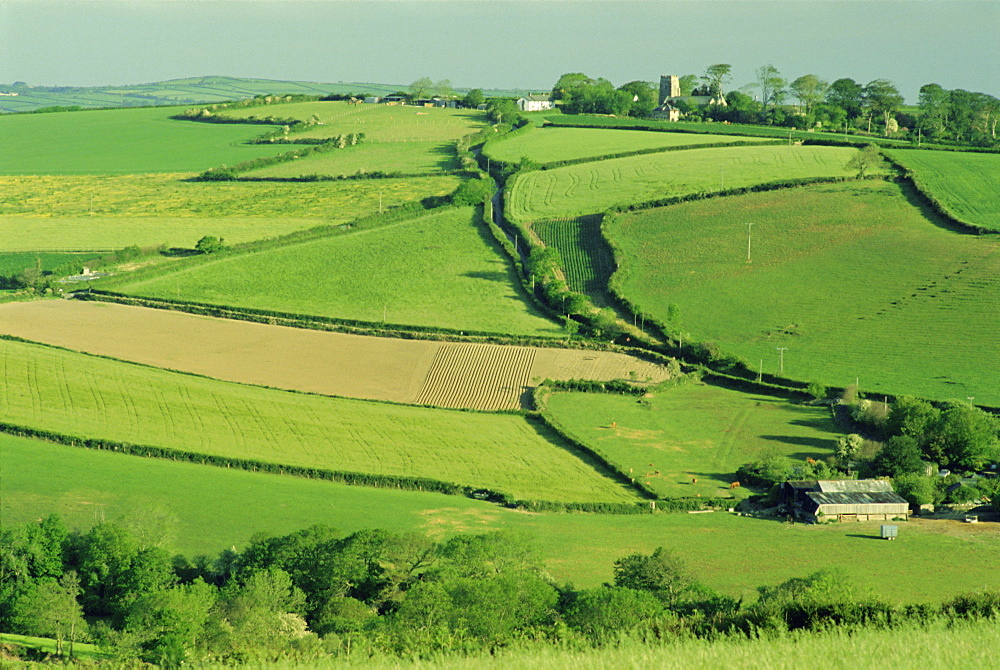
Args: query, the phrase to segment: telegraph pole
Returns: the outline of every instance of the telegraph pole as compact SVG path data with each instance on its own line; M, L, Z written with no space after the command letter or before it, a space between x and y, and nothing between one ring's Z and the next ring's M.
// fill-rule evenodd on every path
M783 369L783 354L787 347L775 347L779 352L779 374L783 374L784 370Z
M747 259L746 261L748 264L751 263L751 230L753 223L748 221L747 226L748 226L747 247Z

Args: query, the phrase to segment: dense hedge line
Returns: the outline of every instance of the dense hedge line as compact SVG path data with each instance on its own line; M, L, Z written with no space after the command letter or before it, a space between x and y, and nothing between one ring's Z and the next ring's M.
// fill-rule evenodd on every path
M917 173L907 168L889 155L883 153L884 157L895 167L901 171L902 175L899 179L905 185L911 187L919 199L936 214L952 226L962 232L976 235L1000 233L1000 231L969 222L959 218L943 203L934 196L932 191L920 178Z
M232 166L224 166L216 168L210 168L192 180L196 181L233 181L238 179L238 173L260 169L288 162L318 154L353 146L364 139L364 134L352 134L344 136L337 136L317 144L272 156L261 157L245 161Z

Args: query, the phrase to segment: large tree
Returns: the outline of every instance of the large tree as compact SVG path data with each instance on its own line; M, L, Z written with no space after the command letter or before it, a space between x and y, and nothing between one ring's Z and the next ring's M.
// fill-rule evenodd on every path
M890 132L890 122L905 100L893 83L884 79L876 79L865 85L863 94L865 106L870 115L882 115L885 133L886 137Z
M786 80L780 76L780 72L771 64L766 64L757 69L755 73L756 78L755 85L759 92L763 111L766 116L769 105L772 112L783 99L786 93Z
M658 93L651 82L637 80L624 84L618 89L632 96L632 100L629 112L630 116L646 116L658 105L657 98Z
M724 96L724 86L731 78L730 73L732 66L729 64L715 64L708 66L705 73L701 78L710 91L710 95L720 98Z
M413 99L421 99L427 97L430 93L434 86L434 82L430 78L425 76L416 80L409 86L410 94Z
M844 110L849 120L861 115L863 100L863 87L850 78L841 78L833 82L826 91L826 102Z
M945 133L945 122L948 114L949 100L949 92L935 82L921 87L919 91L919 100L920 116L918 122L918 126L923 134L931 138L937 137Z
M799 101L803 112L809 114L813 112L817 104L823 99L829 84L824 80L819 78L813 74L806 74L796 79L789 85L792 92Z

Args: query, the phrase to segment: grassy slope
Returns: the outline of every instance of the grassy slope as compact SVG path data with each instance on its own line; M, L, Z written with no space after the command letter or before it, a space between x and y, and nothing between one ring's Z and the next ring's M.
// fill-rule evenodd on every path
M778 372L777 347L789 347L783 356L787 376L845 386L859 376L862 389L944 398L974 396L979 403L1000 404L996 376L1000 338L1000 311L991 307L1000 288L1000 256L996 239L955 234L938 226L908 200L898 186L883 181L811 187L691 203L621 217L607 232L622 248L622 287L625 294L648 313L666 322L670 302L679 306L681 327L699 341L712 340L747 359L755 368L762 359L765 371ZM746 222L752 222L752 264L746 264Z
M634 496L603 477L565 449L551 442L523 417L431 409L297 394L229 383L94 357L37 345L0 341L0 367L6 383L0 401L0 416L13 423L68 434L175 448L185 451L308 467L405 476L419 476L505 491L519 498L566 500L629 500Z
M436 142L410 142L406 143L362 143L355 146L310 156L304 159L276 165L245 173L249 177L294 177L313 174L332 175L351 175L359 172L414 173L432 173L444 170L453 170L459 167L453 145Z
M287 147L243 144L247 140L258 136L270 128L250 125L215 125L172 120L167 117L180 112L180 108L146 108L23 115L0 116L0 146L4 146L0 162L0 174L104 174L196 172L225 163L231 164L287 151Z
M676 146L729 142L754 141L753 138L687 133L649 132L607 129L543 127L496 142L492 142L484 148L484 154L494 159L514 163L525 157L540 163L599 156L621 152Z
M893 150L890 154L892 158L914 172L927 189L959 219L974 224L1000 231L1000 155L971 153Z
M755 146L706 149L637 156L533 172L517 177L510 189L507 212L512 218L527 221L600 212L616 205L640 202L684 194L738 187L789 179L847 175L843 167L857 150L849 148L804 146Z
M158 297L178 297L196 301L363 320L403 324L523 334L556 335L559 328L531 309L514 289L513 273L476 221L473 208L462 208L378 228L203 264L170 275L123 285L115 289L130 293Z
M0 457L4 464L4 523L24 523L54 511L64 515L72 526L87 528L100 518L143 523L148 528L152 519L162 519L163 536L176 538L167 548L192 556L244 545L254 533L284 534L321 522L346 532L380 526L395 531L416 530L437 537L459 532L481 532L498 528L523 528L536 537L554 579L590 588L612 579L612 562L628 553L650 552L660 545L675 549L689 561L693 573L710 586L732 595L752 599L756 585L777 583L824 568L841 568L862 590L872 589L894 602L934 602L959 593L996 585L1000 566L1000 534L988 524L914 521L902 526L899 539L893 543L871 541L878 536L878 523L819 526L791 525L723 514L622 516L579 514L526 514L463 498L438 494L353 487L292 477L260 474L66 447L0 435Z
M222 236L232 243L277 235L322 224L340 223L379 211L380 205L386 209L434 195L444 195L455 190L461 179L451 176L310 183L203 183L183 181L187 174L165 174L161 175L0 177L0 188L5 194L0 206L0 251L42 249L96 249L119 248L130 244L149 245L161 244L190 247L203 235Z
M584 442L664 496L689 496L724 497L730 495L729 485L738 466L773 451L800 461L807 457L819 459L832 455L838 433L826 408L798 406L771 397L740 393L705 385L690 384L662 392L638 402L634 397L584 393L558 393L549 398L548 413Z

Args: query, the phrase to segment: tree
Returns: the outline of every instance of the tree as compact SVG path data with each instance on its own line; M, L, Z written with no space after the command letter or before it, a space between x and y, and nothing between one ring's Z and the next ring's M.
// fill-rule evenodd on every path
M648 591L615 586L606 586L582 591L567 609L565 616L567 624L580 631L593 641L599 643L609 642L636 628L641 624L664 613L664 604L654 595Z
M681 96L688 96L693 94L698 81L698 76L693 74L686 74L688 75L683 75L678 78L679 87Z
M845 166L845 170L856 171L858 179L863 179L869 173L885 167L886 163L882 155L878 146L874 144L869 144L853 155Z
M490 122L494 124L499 124L504 123L512 125L518 122L522 117L516 102L512 99L508 98L492 98L487 104L487 117Z
M617 560L614 565L615 586L650 592L663 602L666 606L675 606L692 593L696 586L695 580L689 575L684 561L669 550L659 546L651 555L633 554Z
M709 66L701 79L710 90L710 95L720 98L724 97L724 86L731 78L730 74L732 66L729 64L714 64Z
M949 109L949 93L942 87L935 83L925 85L920 88L918 103L920 110L920 115L918 121L918 126L925 137L932 138L943 136L945 129L945 122L947 118Z
M857 434L850 434L837 440L836 453L837 457L843 461L848 461L855 457L860 449L864 441L861 435Z
M433 88L434 94L438 97L446 99L454 97L454 91L451 82L447 78L434 83Z
M562 100L569 96L575 91L585 86L592 84L593 80L583 73L566 73L561 76L554 86L552 92L552 100Z
M848 78L841 78L833 82L826 91L826 101L830 104L840 108L846 112L848 119L856 118L861 114L864 97L863 88L852 79Z
M482 89L471 89L463 98L462 103L464 107L475 109L484 102L485 98Z
M126 617L125 629L134 634L140 650L140 657L147 662L169 667L176 667L191 659L193 651L202 643L206 633L205 628L212 610L216 603L217 593L215 588L198 579L192 583L149 592L141 596L132 604Z
M865 85L863 92L864 107L872 114L883 116L884 133L887 137L889 133L890 120L905 100L895 86L887 80L878 79L872 81Z
M224 239L211 236L204 236L198 240L195 246L195 250L203 254L215 253L224 249Z
M657 96L657 91L651 82L637 80L624 84L618 89L632 96L629 115L639 117L647 116L658 105Z
M878 473L892 477L898 477L905 474L918 473L924 469L925 465L922 459L923 454L919 444L915 438L907 435L899 435L891 437L876 456L872 464Z
M426 98L434 87L434 83L430 78L425 76L418 79L409 85L410 95L412 99L421 99Z
M824 97L828 86L827 82L812 74L808 74L800 77L793 81L790 85L790 89L799 101L802 111L806 114L811 114L817 105Z
M762 111L766 116L770 105L772 116L777 106L783 99L785 94L786 80L781 77L779 71L772 65L768 64L757 69L755 73L756 78L755 85L760 93Z
M893 478L893 486L895 491L912 505L918 507L925 504L933 504L942 500L943 496L937 488L933 479L917 473L906 473Z
M934 453L940 453L948 465L965 469L974 469L982 466L983 462L998 456L998 423L996 418L965 402L952 401L946 404L941 413L940 418L928 447Z
M37 636L56 637L56 654L62 654L62 643L68 633L72 641L86 630L86 623L83 617L83 611L77 599L81 591L76 572L67 572L59 580L46 579L32 585L19 596L14 605L14 615L15 629L24 634Z
M814 381L809 384L806 391L813 397L814 401L818 402L825 399L828 391L826 386L820 382Z

